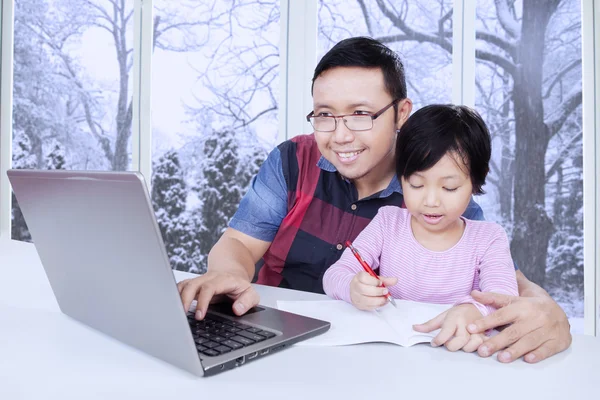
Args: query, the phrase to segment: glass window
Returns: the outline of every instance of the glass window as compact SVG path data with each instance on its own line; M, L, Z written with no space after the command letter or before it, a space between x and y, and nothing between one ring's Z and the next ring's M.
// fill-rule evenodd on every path
M426 0L415 2L387 2L361 1L351 2L339 0L319 0L319 14L318 55L319 59L336 43L344 38L361 35L370 36L381 41L399 53L404 64L406 73L408 96L414 103L414 110L431 103L449 103L452 98L452 20L453 0Z
M500 222L510 234L512 257L526 276L546 289L568 314L575 332L583 332L583 220L582 127L581 12L579 0L567 0L560 2L522 2L479 0L477 4L477 24L476 107L489 125L493 139L493 155L490 175L485 189L487 194L478 200L483 207L487 219Z
M133 0L21 0L15 2L13 121L13 168L100 170L129 170L131 156L130 141L132 117ZM18 205L13 194L12 237L19 240L31 239Z
M155 18L155 38L152 76L153 160L152 199L172 268L194 272L205 272L207 253L223 232L263 160L276 143L278 123L277 116L279 73L279 1L214 2L155 0L154 4Z

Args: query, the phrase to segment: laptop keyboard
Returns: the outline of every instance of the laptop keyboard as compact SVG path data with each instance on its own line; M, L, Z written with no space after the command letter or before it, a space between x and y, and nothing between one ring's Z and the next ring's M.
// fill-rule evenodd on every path
M272 332L233 321L215 315L209 314L201 321L196 320L193 313L188 313L188 319L194 341L199 352L204 355L209 356L216 356L230 352L271 338L277 335Z

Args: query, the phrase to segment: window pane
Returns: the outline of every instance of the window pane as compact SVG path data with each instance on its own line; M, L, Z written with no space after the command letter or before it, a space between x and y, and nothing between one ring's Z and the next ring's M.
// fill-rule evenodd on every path
M156 41L153 56L152 108L153 112L153 162L152 199L172 267L182 271L205 272L207 253L223 232L268 151L274 147L277 134L277 107L279 76L279 1L213 2L156 0L155 5Z
M13 146L13 168L100 170L130 170L131 103L133 43L133 0L20 0L15 2ZM29 240L30 236L13 195L13 224L12 235L14 239Z
M447 103L451 101L452 93L452 18L453 0L424 0L416 2L405 2L391 1L385 2L329 0L319 0L319 27L318 46L320 59L335 43L343 39L354 36L369 36L382 41L391 48L398 52L405 66L408 95L413 101L415 110L427 104L436 103Z
M581 82L581 13L579 0L565 0L556 8L549 2L530 3L517 1L504 8L498 6L506 3L489 0L479 0L477 6L477 30L486 34L477 37L477 83L476 106L490 127L493 139L493 160L485 196L479 199L487 218L501 223L509 233L513 258L525 275L548 290L572 319L574 330L582 333L583 325L578 318L583 318L583 214Z

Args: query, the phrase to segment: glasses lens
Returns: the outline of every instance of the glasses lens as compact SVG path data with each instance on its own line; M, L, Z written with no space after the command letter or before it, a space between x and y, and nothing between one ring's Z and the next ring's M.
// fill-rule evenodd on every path
M370 115L354 115L348 116L343 118L346 125L349 130L357 131L370 130L372 126L373 121Z
M335 122L334 118L326 117L312 117L311 120L313 127L316 131L327 132L336 130L335 129Z

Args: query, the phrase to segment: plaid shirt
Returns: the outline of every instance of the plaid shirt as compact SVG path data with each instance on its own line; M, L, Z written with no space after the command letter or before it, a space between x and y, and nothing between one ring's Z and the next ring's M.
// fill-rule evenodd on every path
M344 249L343 243L347 240L353 241L377 213L380 207L389 205L403 207L403 197L399 181L395 177L385 190L359 200L357 190L351 182L341 177L333 165L321 156L313 134L298 136L279 145L269 156L254 179L250 189L240 204L238 211L231 220L230 227L259 239L272 242L263 258L264 264L259 271L257 283L319 293L323 293L322 279L326 270L339 259ZM472 201L464 215L468 219L483 219L483 214L479 206Z

